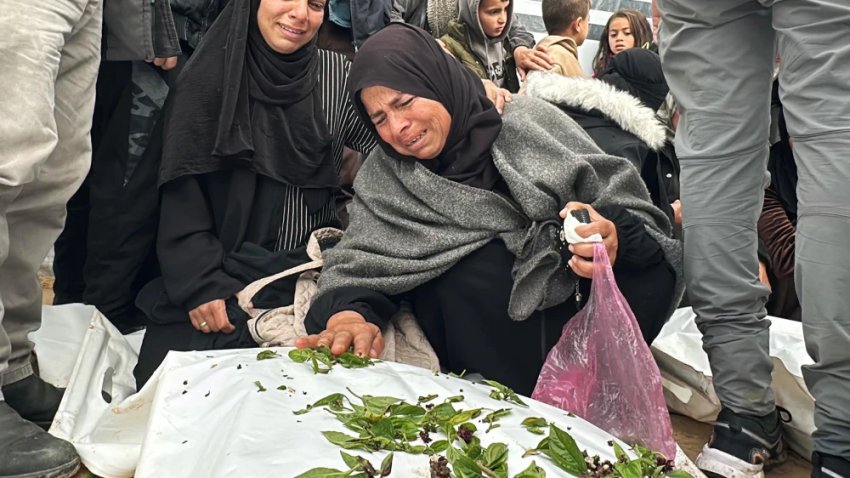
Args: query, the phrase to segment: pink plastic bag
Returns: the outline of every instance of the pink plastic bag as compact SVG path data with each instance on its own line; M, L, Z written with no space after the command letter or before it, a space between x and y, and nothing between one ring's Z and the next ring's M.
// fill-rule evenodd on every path
M663 394L660 372L642 336L635 318L627 302L618 289L604 244L596 243L594 249L594 272L589 301L582 310L565 325L560 339L549 353L537 382L532 398L572 412L630 444L636 444L662 453L671 459L675 458L676 447L670 419Z

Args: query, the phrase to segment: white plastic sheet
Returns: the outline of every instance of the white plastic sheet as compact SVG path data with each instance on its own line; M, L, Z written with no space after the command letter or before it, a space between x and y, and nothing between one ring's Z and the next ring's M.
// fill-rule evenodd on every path
M69 378L71 382L51 432L74 443L88 469L102 477L238 477L294 476L316 466L344 468L338 448L325 440L320 431L345 429L326 412L319 410L298 417L291 413L328 394L345 391L346 387L359 394L390 395L414 401L421 395L435 393L443 397L460 394L467 398L457 408L513 408L515 412L499 421L501 427L481 436L484 444L500 441L509 445L511 475L527 467L532 458L521 458L525 448L534 447L542 437L527 432L519 423L528 416L541 416L570 431L582 449L613 460L608 434L563 411L528 399L527 409L489 398L489 387L425 370L395 363L383 363L365 369L349 370L337 368L327 375L314 375L308 365L292 363L286 356L286 349L278 349L282 357L258 362L256 349L207 352L170 353L148 384L139 393L133 393L131 378L137 352L100 314L88 308L90 322L81 338L79 324L72 327L47 319L40 334L34 337L39 348L64 335L69 348L52 356L42 355L43 369L62 368L75 348L80 352ZM428 457L396 453L393 476L428 477ZM533 458L554 476L565 476L544 457ZM697 476L701 476L680 450L676 462ZM61 308L65 321L82 321L84 314ZM379 463L383 453L371 455L355 452ZM257 380L268 390L259 392ZM104 400L105 391L112 401Z
M80 304L72 304L60 306L54 306L44 305L42 311L42 324L41 328L30 334L29 338L35 345L35 351L39 360L40 376L46 381L58 387L66 387L70 379L71 374L84 337L92 319L97 312L94 307Z
M90 328L100 328L113 327L93 306L81 304L67 304L58 306L44 305L42 309L42 327L29 335L30 340L34 343L40 366L40 376L49 383L61 388L67 387L85 337ZM123 337L119 342L125 343L133 356L137 356L144 334L144 330ZM114 333L121 337L120 333L113 328Z
M115 406L135 393L135 381L132 374L143 335L139 332L125 337L101 314L93 307L76 304L58 306L44 306L42 328L31 335L39 361L41 375L54 385L67 388L50 430L52 434L74 444L84 464L95 474L106 477L132 477L138 457L139 447L144 436L146 417L136 409L137 400L128 400L120 406Z
M613 457L607 442L612 437L579 419L567 416L566 412L535 402L527 409L489 398L489 387L421 369L393 363L382 363L366 369L349 370L337 368L327 375L314 375L309 365L293 363L285 355L287 349L279 349L282 358L256 361L257 350L222 351L211 353L170 353L155 379L158 389L151 408L151 417L136 476L140 478L166 475L172 477L293 476L315 467L344 468L338 448L327 442L320 432L326 430L347 431L331 414L318 410L302 416L291 413L329 394L349 389L358 394L389 395L415 402L419 395L437 393L442 398L459 394L467 397L456 408L514 408L514 413L500 420L501 427L481 436L484 445L498 441L508 444L511 455L509 466L514 473L524 469L533 460L520 458L525 449L534 447L542 438L525 431L520 425L521 420L530 416L540 416L570 428L575 439L592 454ZM400 476L429 476L428 457L397 453L394 468ZM536 457L537 462L555 476L559 474L545 458ZM365 456L379 462L384 453ZM268 390L259 392L257 380Z
M707 355L702 348L702 335L694 323L695 315L690 307L677 310L650 347L662 373L668 407L672 411L705 422L713 422L721 407L713 388L711 371ZM786 437L792 449L802 456L808 458L812 451L811 433L815 430L813 418L814 401L803 381L801 367L813 362L805 349L801 323L770 316L770 354L774 362L773 387L776 403L789 410L793 420L785 426Z

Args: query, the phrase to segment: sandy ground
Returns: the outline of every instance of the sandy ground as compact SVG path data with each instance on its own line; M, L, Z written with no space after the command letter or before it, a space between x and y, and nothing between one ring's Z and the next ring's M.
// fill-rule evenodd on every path
M695 459L698 454L711 435L711 426L680 415L672 415L674 431L677 442L691 459ZM787 462L767 472L767 478L802 478L810 476L811 464L797 455L792 453ZM44 303L49 304L53 301L52 278L44 276L41 280L44 292ZM92 474L85 470L81 470L74 478L95 478Z

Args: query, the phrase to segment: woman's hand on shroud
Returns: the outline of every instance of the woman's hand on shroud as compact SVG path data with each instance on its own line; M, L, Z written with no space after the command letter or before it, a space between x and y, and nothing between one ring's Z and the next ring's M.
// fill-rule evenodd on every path
M204 333L217 332L232 333L235 329L228 319L224 300L219 299L208 302L197 307L189 312L190 320L194 328Z
M602 216L590 205L578 202L569 202L560 213L560 218L565 218L569 211L582 208L587 209L591 219L591 223L576 227L575 232L582 237L587 237L598 232L602 238L612 267L615 263L618 249L618 236L615 224ZM593 275L593 243L570 244L569 249L573 254L569 262L569 266L578 276L590 279Z
M354 353L362 357L378 358L384 347L384 342L381 330L378 326L369 322L358 312L348 310L337 313L331 316L324 331L318 334L300 338L296 342L296 348L310 348L314 349L321 346L326 346L330 348L332 354L339 355L354 347Z

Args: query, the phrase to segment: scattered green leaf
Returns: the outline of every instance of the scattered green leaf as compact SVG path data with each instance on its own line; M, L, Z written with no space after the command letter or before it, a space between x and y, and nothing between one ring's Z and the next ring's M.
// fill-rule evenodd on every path
M344 401L346 398L344 394L340 393L333 393L322 398L312 404L307 406L305 409L299 410L292 412L296 415L301 415L307 413L315 408L326 406L334 411L340 411L345 410Z
M545 419L537 417L530 417L523 420L521 424L528 432L540 435L546 434L543 429L547 427L548 423Z
M315 468L303 473L296 476L295 478L344 478L350 475L350 473L341 471L336 469L322 467L320 468Z
M344 471L327 468L316 468L308 471L295 478L371 478L386 477L390 475L392 468L393 454L391 453L386 456L382 462L380 469L376 469L369 460L364 457L352 455L341 451L341 455L344 462L349 467L349 471Z
M490 393L490 397L494 399L510 402L527 408L527 404L521 400L519 396L510 388L498 382L491 380L485 380L482 382L494 388Z
M488 433L492 430L499 427L500 425L496 423L499 419L512 413L512 409L507 408L494 411L488 414L484 417L483 422L489 425L485 433Z
M516 478L546 478L546 474L545 470L537 465L535 461L531 461L533 462L524 470L513 477Z
M389 453L382 461L380 468L380 476L383 477L389 476L392 470L392 465L394 456L393 453Z
M268 349L266 350L260 351L257 355L257 359L258 361L271 359L280 357L280 356L277 351Z
M314 350L310 349L293 349L288 354L289 358L295 362L300 363L310 363L314 374L325 374L330 372L334 365L339 365L345 368L361 368L373 365L375 362L367 357L361 357L349 351L337 356L333 355L328 347L322 346Z
M624 462L629 462L629 457L620 445L616 442L612 441L611 444L613 448L617 461Z
M424 404L432 401L438 397L438 395L436 394L429 394L431 395L420 396L418 397L417 404Z
M358 457L347 453L343 451L340 451L341 456L346 465L350 468L355 468L359 466Z
M508 446L502 443L493 443L483 451L483 465L493 470L507 466L508 454Z
M431 466L433 476L461 478L508 478L509 448L503 443L482 444L472 420L482 415L482 409L456 409L455 404L464 400L462 396L449 397L434 405L435 395L420 396L415 405L390 396L358 395L349 389L350 396L342 393L331 394L294 413L303 414L323 407L350 431L323 431L323 435L329 442L345 450L390 451L377 468L365 458L341 451L341 456L349 470L315 468L296 478L374 478L388 476L392 469L392 452L432 455ZM532 433L541 433L548 427L548 435L541 439L536 448L526 450L523 457L538 455L549 457L554 465L572 475L587 478L693 478L689 473L673 469L672 462L652 451L635 445L630 454L614 440L609 443L616 458L615 463L604 461L598 456L588 457L586 451L582 451L569 433L539 417L528 417L521 422ZM512 407L490 411L481 419L489 431L499 426L498 420L512 413ZM546 472L533 461L528 467L512 478L545 478ZM491 381L492 392L500 394L500 400L513 401L511 390ZM295 355L299 359L324 365L325 361L314 356ZM439 458L438 453L446 453L446 459ZM255 382L261 391L266 391L259 382ZM440 432L441 439L431 436Z
M615 470L618 472L620 477L625 478L640 478L643 476L641 468L641 464L637 461L631 461L627 462L619 462L614 465Z
M676 469L666 472L665 476L669 478L695 478L691 474L683 470L677 469Z
M303 363L307 361L311 356L314 352L310 349L293 349L288 352L288 357L293 361L299 363Z
M588 469L583 454L570 434L562 430L553 424L550 428L548 447L548 453L557 466L564 470L569 472L574 475L580 475Z

